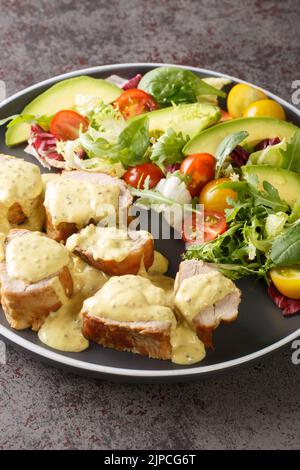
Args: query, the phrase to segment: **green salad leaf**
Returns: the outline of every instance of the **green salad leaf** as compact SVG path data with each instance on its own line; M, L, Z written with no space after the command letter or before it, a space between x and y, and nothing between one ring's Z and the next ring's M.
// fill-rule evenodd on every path
M130 122L118 136L117 142L110 142L104 138L103 138L101 133L91 128L85 133L81 133L79 137L79 141L89 158L106 158L112 163L121 162L125 167L137 165L144 162L144 156L149 146L150 142L148 128L148 117L144 116L137 120Z
M270 257L274 264L278 266L285 266L295 264L300 262L300 221L294 225L288 228L280 237L276 238L272 246Z
M187 139L183 137L182 133L177 134L174 130L170 128L163 134L159 137L157 141L153 144L152 148L152 152L150 157L152 161L158 165L159 167L164 168L164 164L174 164L181 161L183 157L182 150L187 141Z
M229 135L225 137L219 145L216 151L215 157L217 161L216 163L215 176L217 179L220 175L220 173L227 158L237 145L247 138L249 134L247 131L240 131Z
M191 71L175 67L159 67L145 74L139 84L139 88L152 95L160 107L169 106L173 103L177 104L184 103L191 103L196 102L199 95L213 95L225 97L226 93L206 83Z
M287 143L286 148L285 150L281 150L283 157L284 162L283 167L284 168L291 171L300 172L300 129L294 133L294 134L290 142Z

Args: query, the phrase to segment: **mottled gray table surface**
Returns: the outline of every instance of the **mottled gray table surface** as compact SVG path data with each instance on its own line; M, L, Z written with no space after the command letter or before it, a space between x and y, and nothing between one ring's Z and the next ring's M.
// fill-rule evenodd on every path
M247 449L270 448L299 449L300 433L300 368L291 364L291 349L289 345L282 351L251 366L194 384L152 385L118 385L70 375L44 365L11 347L7 350L7 364L0 366L0 448L56 449L163 449ZM300 63L300 2L295 0L276 1L258 0L193 0L90 0L0 0L0 79L5 80L9 94L48 77L87 66L113 63L147 61L171 62L209 68L252 81L290 100L292 80L299 79Z

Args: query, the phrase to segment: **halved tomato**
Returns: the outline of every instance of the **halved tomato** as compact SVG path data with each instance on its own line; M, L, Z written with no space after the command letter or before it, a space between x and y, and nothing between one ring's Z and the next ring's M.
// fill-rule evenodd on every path
M88 119L76 112L71 110L61 110L55 114L51 121L50 126L50 133L54 135L57 139L65 141L70 140L74 140L78 138L80 129L83 133L88 129L89 123Z
M283 267L273 268L270 272L270 276L275 286L280 293L289 298L294 299L300 299L300 265L296 265L294 266Z
M114 104L119 110L125 119L126 119L148 112L155 110L158 106L155 100L147 93L141 90L137 89L129 89L123 93L115 100Z
M124 173L123 178L127 184L133 187L138 188L144 189L144 183L146 178L149 177L149 189L155 187L160 180L164 178L164 174L160 168L156 165L152 163L144 163L146 164L137 165L133 167L129 167L125 174Z
M190 177L191 180L188 186L188 189L192 197L197 196L203 187L210 181L214 178L215 170L215 160L214 156L208 153L198 153L186 157L181 164L180 168L180 172Z
M227 230L227 225L226 220L224 215L216 211L208 211L204 210L203 220L202 224L199 215L198 218L196 213L193 214L190 219L186 220L184 224L182 236L183 240L188 243L201 243L210 241L215 239L219 235L223 233Z

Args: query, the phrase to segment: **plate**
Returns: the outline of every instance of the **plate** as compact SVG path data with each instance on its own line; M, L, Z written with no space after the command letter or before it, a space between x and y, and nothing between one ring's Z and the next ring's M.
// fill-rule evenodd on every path
M300 314L289 318L284 318L267 294L265 284L251 279L245 279L237 282L243 293L237 321L229 325L221 324L214 334L215 352L208 351L205 360L198 364L190 366L180 366L167 361L155 360L128 353L111 350L92 343L87 351L79 353L65 353L56 351L40 343L36 334L29 330L15 331L10 328L0 308L0 335L6 340L34 354L44 361L81 373L118 381L135 382L151 382L184 381L190 379L195 379L245 364L278 349L300 335ZM113 73L129 79L137 73L145 73L155 67L167 64L145 63L135 63L133 64L109 65L80 70L55 77L32 86L12 96L0 104L0 119L20 112L27 103L55 83L67 78L83 75L105 78ZM180 240L158 240L155 247L168 257L170 264L169 275L174 276L178 268L181 254L185 248ZM269 97L275 99L285 108L287 119L300 126L300 112L287 102L265 90ZM33 162L31 157L24 153L22 146L10 149L4 145L4 130L2 127L0 135L0 153L12 154ZM226 76L236 83L244 81L229 76L208 70L189 67L184 67L202 76Z

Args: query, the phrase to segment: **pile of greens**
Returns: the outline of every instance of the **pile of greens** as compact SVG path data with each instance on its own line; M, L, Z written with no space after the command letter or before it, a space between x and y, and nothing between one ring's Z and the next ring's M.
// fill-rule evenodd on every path
M300 198L292 210L280 197L277 190L265 180L263 184L263 189L259 189L258 180L253 174L247 181L225 182L218 188L230 188L238 194L237 200L230 199L231 208L226 210L226 218L229 229L213 241L203 244L189 246L185 255L187 259L196 258L212 263L216 263L225 274L232 279L237 279L246 275L254 275L266 277L268 270L275 266L285 266L298 263L300 258Z

